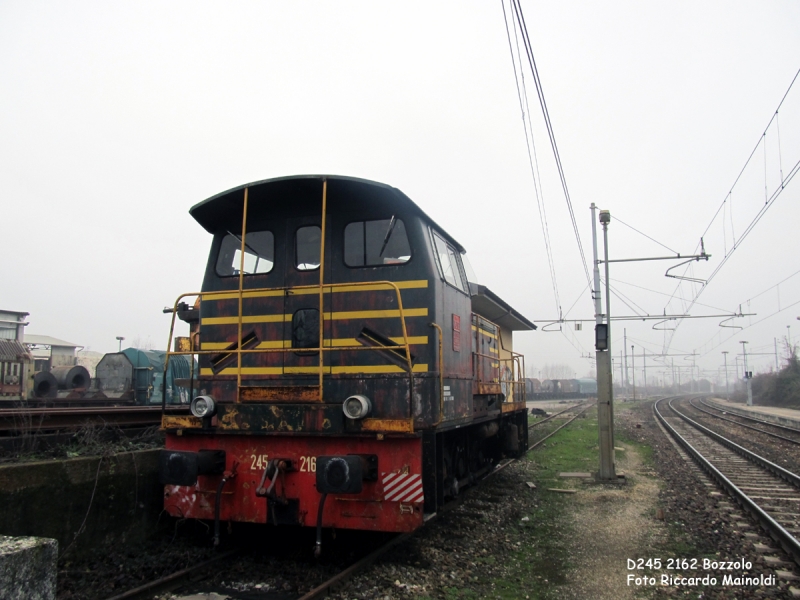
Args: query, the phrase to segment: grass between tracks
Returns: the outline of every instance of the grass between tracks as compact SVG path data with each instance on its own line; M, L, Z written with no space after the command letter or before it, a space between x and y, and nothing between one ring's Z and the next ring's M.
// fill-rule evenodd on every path
M509 556L508 576L495 582L495 597L503 599L533 598L554 599L563 597L575 567L575 558L571 551L571 540L576 536L591 535L591 532L577 531L573 521L572 512L575 496L571 494L549 491L553 489L570 490L584 489L587 484L584 479L560 477L562 472L596 472L599 458L597 412L594 408L550 438L543 446L529 453L522 464L528 478L536 484L535 499L520 516L515 529L511 529L509 537L513 550ZM616 446L624 445L627 453L636 452L644 466L651 468L653 464L653 452L649 446L620 434L616 432ZM468 593L450 597L469 597ZM628 410L624 405L617 410Z
M519 548L510 555L510 572L508 577L496 582L497 597L505 599L528 598L559 598L559 586L566 583L571 560L565 540L569 537L581 533L574 531L565 509L571 495L548 491L550 488L563 489L577 488L583 484L578 479L565 479L558 476L562 472L586 472L596 470L598 435L596 412L592 409L585 418L579 418L556 434L541 446L528 454L524 461L524 467L537 487L535 495L536 499L527 514L521 515L513 544Z

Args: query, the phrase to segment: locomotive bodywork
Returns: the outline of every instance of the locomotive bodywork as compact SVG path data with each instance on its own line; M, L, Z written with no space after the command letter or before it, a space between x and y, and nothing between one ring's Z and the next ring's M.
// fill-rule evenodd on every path
M167 436L160 467L165 509L175 517L389 531L411 531L462 487L485 475L502 456L519 454L528 446L523 357L511 349L511 332L536 327L485 287L468 282L462 262L463 248L398 189L370 181L335 176L299 176L262 181L226 191L193 207L189 213L214 237L201 293L183 294L174 304L174 315L191 325L189 344L167 355L188 354L199 356L199 372L190 376L198 394L191 417L163 416Z

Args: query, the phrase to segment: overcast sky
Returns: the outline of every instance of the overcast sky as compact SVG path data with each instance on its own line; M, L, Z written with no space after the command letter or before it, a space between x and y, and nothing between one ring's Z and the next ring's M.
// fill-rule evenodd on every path
M292 174L331 173L374 179L401 189L464 245L479 280L533 321L559 318L535 196L501 2L12 2L0 2L0 250L0 308L30 312L28 332L66 339L100 352L116 350L116 335L158 349L166 346L169 318L160 312L181 293L199 289L211 238L187 215L190 206L221 191L251 181ZM793 2L530 2L522 4L586 256L591 270L591 202L612 212L609 239L611 258L662 256L671 252L620 224L618 218L678 253L693 254L800 66L800 4ZM699 285L663 277L671 262L611 264L611 282L630 306L612 295L612 314L724 314L742 310L756 315L731 321L745 330L718 327L722 318L686 320L674 331L655 331L651 320L615 324L613 350L618 362L624 327L636 352L690 354L708 377L716 377L726 349L731 371L746 339L753 371L774 368L774 339L800 333L800 272L798 178L789 183L743 242L740 237L770 195L800 159L800 87L797 83L726 205L704 237L710 261L693 266L690 277L708 278L737 241L737 248L690 308ZM529 74L525 74L562 315L572 319L593 319L593 305ZM582 377L592 368L593 324L587 321L581 331L565 323L561 332L520 334L514 341L534 370L548 363L567 363ZM692 361L679 356L666 359L686 368ZM648 359L648 376L661 371Z

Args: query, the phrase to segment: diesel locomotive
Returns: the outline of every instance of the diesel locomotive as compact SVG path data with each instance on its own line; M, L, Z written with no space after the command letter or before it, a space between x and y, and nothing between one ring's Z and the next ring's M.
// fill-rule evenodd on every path
M217 542L220 521L398 532L412 531L465 486L483 477L502 457L519 455L528 447L523 356L513 351L512 333L537 327L486 287L467 280L462 246L400 190L380 183L348 177L307 175L265 180L231 189L195 205L189 212L213 237L201 291L182 295L174 303L167 362L179 354L198 357L198 372L191 372L191 416L162 415L166 439L159 466L166 511L174 517L215 520ZM176 317L190 324L190 337L174 337Z

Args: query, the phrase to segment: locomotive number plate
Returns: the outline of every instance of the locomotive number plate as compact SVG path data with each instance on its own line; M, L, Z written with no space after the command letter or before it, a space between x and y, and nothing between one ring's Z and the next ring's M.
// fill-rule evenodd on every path
M316 456L301 456L300 458L301 472L316 472Z
M252 453L251 458L251 470L262 470L266 468L268 464L268 454L261 454L257 455Z

